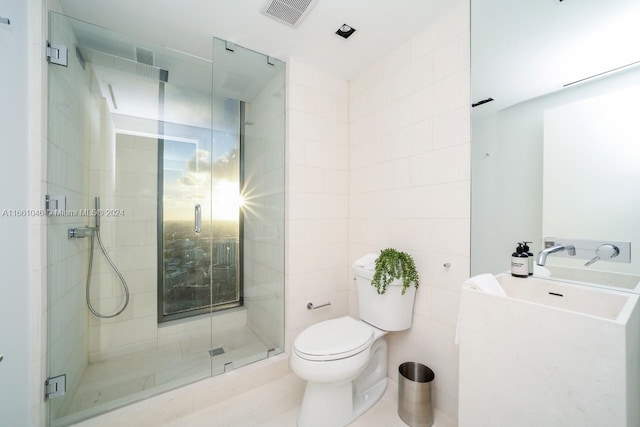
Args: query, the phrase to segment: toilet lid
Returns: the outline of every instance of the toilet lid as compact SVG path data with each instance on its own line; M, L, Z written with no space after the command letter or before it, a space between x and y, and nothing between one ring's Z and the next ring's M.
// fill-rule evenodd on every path
M302 358L309 360L333 360L345 358L357 354L369 347L373 339L373 328L363 322L358 321L349 317L340 318L324 321L311 326L302 332L296 339L294 343L294 351Z

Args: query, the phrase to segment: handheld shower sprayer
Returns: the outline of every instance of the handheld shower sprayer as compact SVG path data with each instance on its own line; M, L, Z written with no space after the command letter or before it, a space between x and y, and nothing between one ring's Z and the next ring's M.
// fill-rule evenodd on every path
M127 283L122 274L118 269L108 253L102 241L100 233L100 196L94 197L94 228L86 227L90 234L90 244L88 269L86 283L86 302L88 307L92 314L99 318L107 319L115 317L122 313L129 304L130 294ZM100 313L92 304L90 299L91 277L93 265L94 245L94 240L97 240L99 246L104 256L114 272L119 278L124 294L124 302L122 306L117 312L107 315Z
M100 198L99 196L95 196L94 201L94 207L95 205L94 214L94 221L95 229L98 230L100 229L100 202Z

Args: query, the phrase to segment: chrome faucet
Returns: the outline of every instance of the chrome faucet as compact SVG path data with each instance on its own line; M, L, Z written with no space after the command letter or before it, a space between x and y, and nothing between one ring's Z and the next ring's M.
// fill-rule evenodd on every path
M566 250L571 257L576 255L575 245L557 245L546 248L539 252L536 259L536 264L540 266L545 266L547 256L550 254Z

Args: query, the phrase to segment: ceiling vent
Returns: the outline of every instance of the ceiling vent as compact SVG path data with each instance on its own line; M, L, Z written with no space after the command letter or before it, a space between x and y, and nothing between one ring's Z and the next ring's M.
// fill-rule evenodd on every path
M152 66L154 65L154 54L152 51L139 47L135 47L135 51L136 61L140 63Z
M266 15L278 21L295 28L304 20L318 0L272 0L267 5L263 12Z

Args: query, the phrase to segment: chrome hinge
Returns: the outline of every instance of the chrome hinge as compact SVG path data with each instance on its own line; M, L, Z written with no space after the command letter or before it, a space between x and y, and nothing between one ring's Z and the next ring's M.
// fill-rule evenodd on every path
M45 399L48 399L58 397L65 395L66 389L66 374L65 374L54 377L48 378L45 382Z
M62 211L66 211L66 195L45 195L45 210L48 216Z
M64 66L68 66L68 50L66 46L47 43L46 54L46 58L48 62L59 65Z

